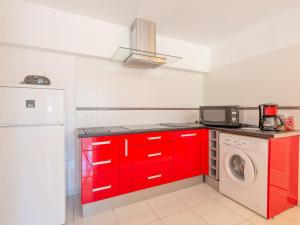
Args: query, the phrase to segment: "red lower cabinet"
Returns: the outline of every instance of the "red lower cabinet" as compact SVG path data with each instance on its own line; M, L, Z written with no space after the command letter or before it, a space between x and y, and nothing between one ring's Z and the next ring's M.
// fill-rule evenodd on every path
M127 193L163 184L177 180L207 173L208 169L208 130L203 129L191 130L160 132L151 132L139 134L85 138L81 138L81 150L82 154L81 177L82 204L84 204Z
M203 171L207 173L208 167L208 148L206 144L208 138L207 131L202 132L201 130L186 130L184 131L177 131L175 134L175 139L174 162L174 176L175 180L177 180L199 175L202 174ZM203 139L201 136L203 133L205 136Z
M298 203L298 165L299 137L297 136L283 138L273 139L269 139L269 159L268 182L268 218L271 218L284 211L287 209L292 207Z

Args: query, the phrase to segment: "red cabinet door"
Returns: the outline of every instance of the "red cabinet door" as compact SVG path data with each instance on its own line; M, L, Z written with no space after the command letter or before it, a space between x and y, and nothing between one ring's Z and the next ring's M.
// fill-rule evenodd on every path
M293 136L284 138L272 139L269 140L269 159L268 182L268 218L273 217L287 209L292 207L298 203L298 168L299 140L299 136Z
M203 129L199 130L199 131L201 146L201 166L201 174L206 175L208 175L209 169L209 130L207 129Z
M184 131L178 131L175 133L174 160L174 174L175 180L183 179L186 178L199 175L201 174L201 141L200 134L199 130L186 130Z
M88 203L117 195L119 192L119 142L117 137L101 137L97 138L85 138L81 139L82 154L81 163L82 161L81 170L81 178L82 204Z

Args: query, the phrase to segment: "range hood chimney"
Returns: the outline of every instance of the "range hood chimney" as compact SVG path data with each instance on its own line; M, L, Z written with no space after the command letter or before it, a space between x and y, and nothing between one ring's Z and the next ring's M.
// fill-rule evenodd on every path
M179 57L156 53L156 24L153 22L138 18L137 18L132 25L130 31L130 48L120 47L114 55L112 59L114 60L121 61L126 64L129 65L146 67L150 67L154 68L177 60L181 58Z

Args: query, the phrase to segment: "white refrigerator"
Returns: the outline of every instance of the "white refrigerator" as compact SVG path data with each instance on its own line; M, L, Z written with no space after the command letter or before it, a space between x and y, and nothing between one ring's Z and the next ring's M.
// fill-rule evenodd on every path
M65 223L65 176L64 153L64 91L56 89L11 87L0 87L0 225L60 225Z

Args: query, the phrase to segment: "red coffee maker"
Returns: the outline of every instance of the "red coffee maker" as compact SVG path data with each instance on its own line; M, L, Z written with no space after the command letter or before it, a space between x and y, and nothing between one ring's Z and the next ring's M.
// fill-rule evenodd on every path
M284 124L281 118L279 117L278 116L278 105L276 104L268 103L270 104L265 104L259 105L259 127L261 130L270 131L279 131Z

